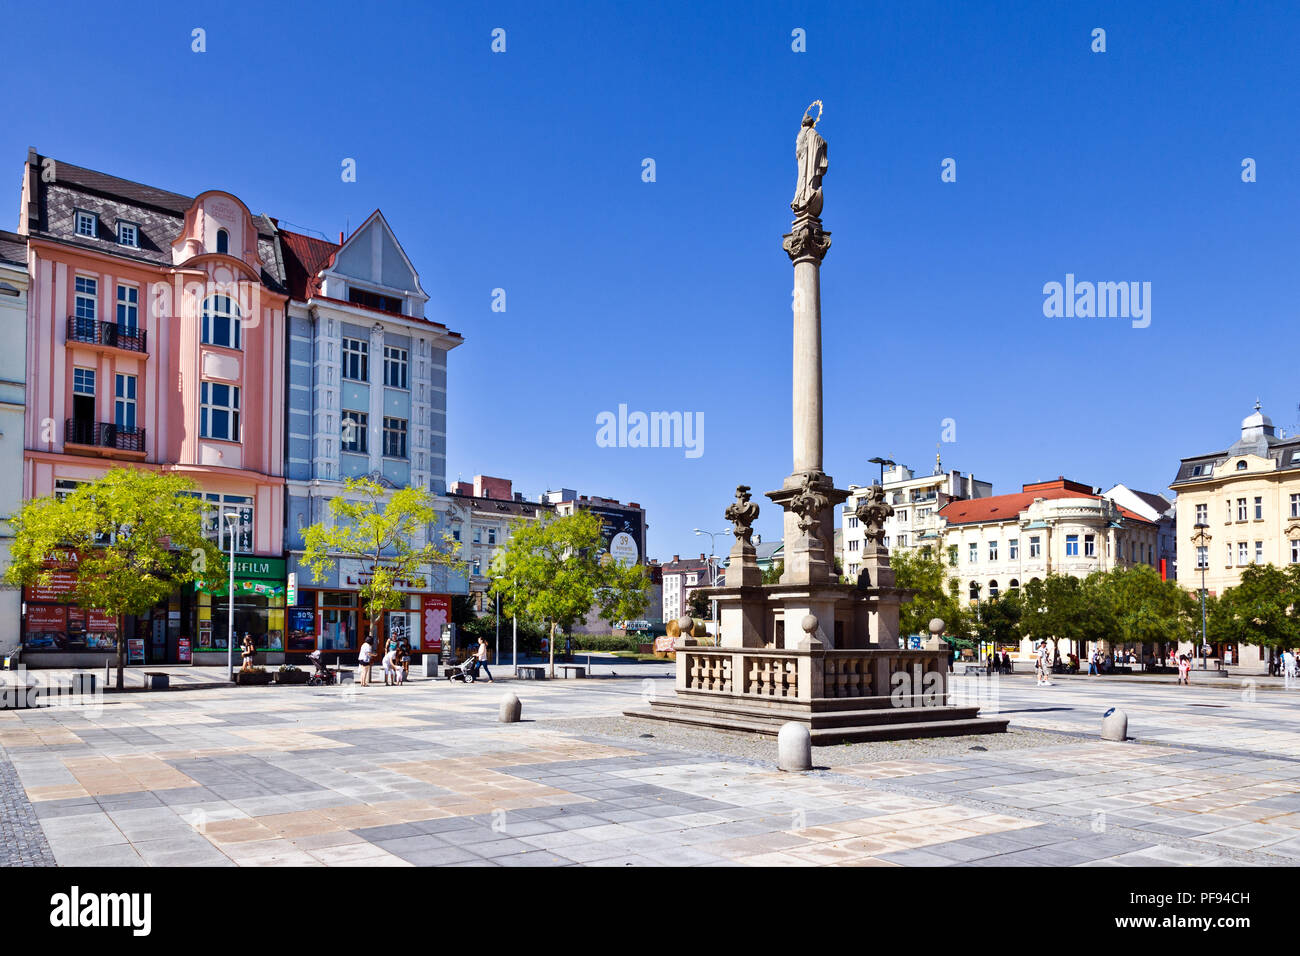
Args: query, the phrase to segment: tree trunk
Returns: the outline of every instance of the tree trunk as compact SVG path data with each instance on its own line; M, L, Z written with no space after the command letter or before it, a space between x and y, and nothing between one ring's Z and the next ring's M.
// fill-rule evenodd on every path
M116 688L119 692L124 690L124 683L125 643L126 639L124 634L119 629L119 636L117 642L117 661Z
M554 662L555 640L555 632L556 628L554 620L550 626L550 638L548 642L549 666L549 670L548 674L549 678L554 678Z

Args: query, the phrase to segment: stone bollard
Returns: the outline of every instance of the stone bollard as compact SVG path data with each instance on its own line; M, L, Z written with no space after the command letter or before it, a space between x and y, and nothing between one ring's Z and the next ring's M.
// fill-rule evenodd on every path
M1122 741L1127 740L1127 716L1125 712L1113 707L1105 712L1102 719L1101 736L1103 740Z
M501 700L499 714L499 722L507 723L520 721L522 706L518 697L512 692L507 691L503 696Z
M800 772L812 770L811 751L811 739L809 729L801 723L792 721L782 725L778 734L778 766L781 771Z

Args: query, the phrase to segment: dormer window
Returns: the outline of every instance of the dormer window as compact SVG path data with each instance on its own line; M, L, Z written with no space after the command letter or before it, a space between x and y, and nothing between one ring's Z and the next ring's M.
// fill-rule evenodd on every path
M139 232L137 224L119 220L117 224L117 240L119 244L135 248L139 248Z
M400 315L402 314L402 299L371 292L361 289L350 287L348 291L348 302L379 310Z
M75 214L75 230L77 235L94 238L97 237L97 215L81 210L77 210Z
M216 252L222 254L229 254L229 235L226 229L218 229L216 236Z
M1236 471L1242 471L1246 470L1247 466L1247 462L1244 460L1239 460L1236 464Z

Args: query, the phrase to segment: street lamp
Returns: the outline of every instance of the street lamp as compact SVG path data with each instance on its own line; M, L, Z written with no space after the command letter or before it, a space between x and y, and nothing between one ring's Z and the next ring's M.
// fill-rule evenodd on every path
M708 532L697 528L692 530L695 535L708 535L710 539L709 567L710 571L710 586L717 586L717 569L715 549L715 536L730 533L729 529L717 532ZM716 598L711 598L711 617L714 628L714 638L715 644L720 642L720 638L717 620L717 605Z
M228 677L233 681L234 602L234 567L237 523L240 517L238 513L228 512L222 516L229 522L230 548L228 591Z
M1202 622L1201 668L1206 669L1206 656L1205 651L1207 644L1206 609L1206 592L1205 576L1208 563L1208 543L1212 537L1207 532L1209 525L1203 522L1199 522L1194 525L1195 534L1191 537L1198 550L1198 563L1201 574L1201 581L1200 598Z
M879 484L883 487L883 472L886 465L890 466L894 466L897 464L895 461L877 456L867 460L871 463L877 463L880 467L880 479Z

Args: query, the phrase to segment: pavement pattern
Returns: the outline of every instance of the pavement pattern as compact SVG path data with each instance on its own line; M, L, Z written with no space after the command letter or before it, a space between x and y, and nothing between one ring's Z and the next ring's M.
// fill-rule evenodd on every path
M1180 687L1073 681L1037 688L1029 677L969 678L958 681L959 694L1012 718L1010 735L816 749L812 774L776 772L774 741L693 731L618 716L645 695L673 693L663 667L627 667L616 677L470 685L416 679L403 687L254 687L103 695L82 706L0 711L0 820L8 865L452 865L456 866L845 865L1296 865L1300 854L1300 694L1231 685ZM1102 712L1112 705L1128 712L1131 742L1102 742L1096 737ZM498 724L498 701L508 688L524 699L524 722Z

